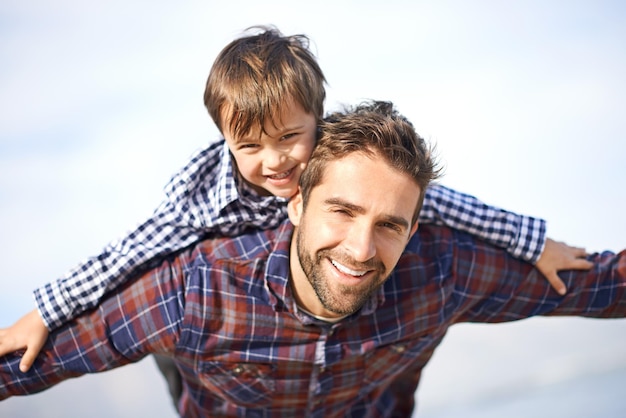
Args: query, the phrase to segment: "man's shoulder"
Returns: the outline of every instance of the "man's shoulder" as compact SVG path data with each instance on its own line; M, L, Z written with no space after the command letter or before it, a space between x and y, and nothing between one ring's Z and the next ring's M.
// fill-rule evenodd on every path
M417 231L406 246L405 253L419 253L423 255L434 253L439 253L448 248L453 240L462 240L466 237L471 237L462 232L443 225L425 224L420 224Z
M494 246L466 232L442 225L426 224L420 226L407 245L402 258L405 259L419 259L421 263L427 260L439 262L443 259L462 258L472 258L484 253L506 256L506 250Z
M204 263L211 264L229 262L241 264L252 262L265 260L274 252L284 252L288 253L290 239L292 231L292 226L287 220L275 228L263 230L255 228L251 228L238 235L233 237L209 236L195 244L191 249L190 255L194 258L200 258Z

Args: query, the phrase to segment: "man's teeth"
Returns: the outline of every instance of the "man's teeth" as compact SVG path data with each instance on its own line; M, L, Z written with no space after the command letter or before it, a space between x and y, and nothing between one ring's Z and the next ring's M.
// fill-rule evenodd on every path
M367 270L363 271L357 271L347 268L349 267L344 266L333 260L331 260L331 262L337 269L343 273L355 276L362 276L367 273Z

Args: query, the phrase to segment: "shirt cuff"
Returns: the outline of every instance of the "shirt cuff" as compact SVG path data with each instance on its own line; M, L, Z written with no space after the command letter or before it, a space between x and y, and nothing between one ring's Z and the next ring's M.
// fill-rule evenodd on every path
M546 222L542 219L525 216L520 216L520 222L517 239L513 242L509 248L509 253L516 257L524 260L533 264L537 262L541 255L544 249L546 241Z
M51 331L66 323L70 318L71 309L67 301L71 300L68 294L64 298L62 290L56 281L47 284L34 290L33 295L40 315L46 327Z

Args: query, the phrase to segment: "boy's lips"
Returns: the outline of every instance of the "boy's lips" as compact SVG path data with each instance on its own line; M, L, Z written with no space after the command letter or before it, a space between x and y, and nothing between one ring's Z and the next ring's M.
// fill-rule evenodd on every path
M277 174L270 175L264 176L267 178L271 180L282 180L289 177L294 170L294 168L292 168L290 169Z

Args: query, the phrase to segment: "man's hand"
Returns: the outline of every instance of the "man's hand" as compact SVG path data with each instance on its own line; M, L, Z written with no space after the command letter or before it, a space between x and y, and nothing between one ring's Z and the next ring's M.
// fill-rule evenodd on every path
M546 278L552 286L559 294L564 295L567 290L565 285L556 273L560 270L589 270L594 264L584 258L587 254L584 248L572 247L562 242L557 242L548 238L544 249L540 257L535 266Z
M48 331L37 310L33 310L21 318L14 324L8 328L0 329L0 356L2 356L16 351L26 349L20 362L20 370L25 373L29 370L48 337Z

